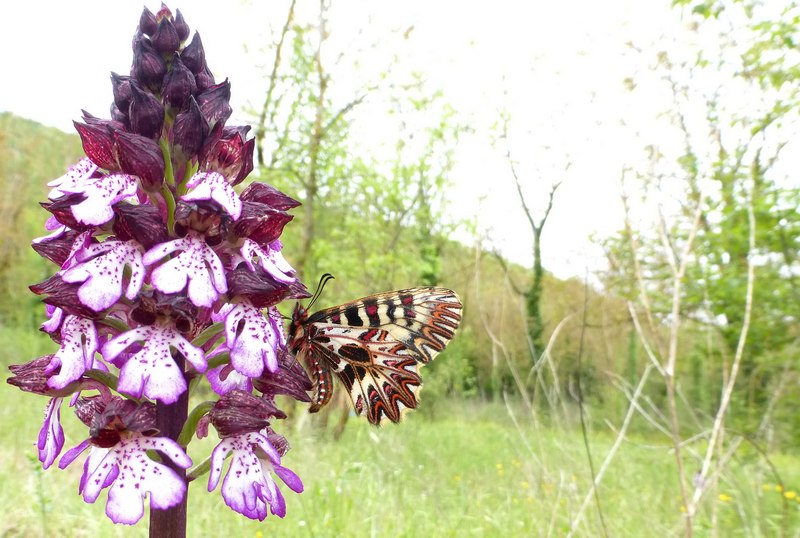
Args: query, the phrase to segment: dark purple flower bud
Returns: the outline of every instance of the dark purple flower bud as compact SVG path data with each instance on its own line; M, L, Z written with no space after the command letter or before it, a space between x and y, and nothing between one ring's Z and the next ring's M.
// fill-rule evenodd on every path
M266 427L266 436L272 446L277 450L278 454L282 457L287 453L290 448L288 440L283 436L274 432L271 427Z
M114 398L107 403L104 410L100 413L96 414L93 422L96 426L105 427L109 425L113 425L119 419L126 430L139 432L148 435L155 435L158 431L156 425L156 405L150 402L136 403L130 400L119 398Z
M92 421L95 415L102 412L106 404L105 400L98 396L92 396L90 397L82 397L77 400L74 407L76 416L87 426L91 426Z
M170 70L164 79L164 85L162 91L162 97L165 104L179 110L183 110L190 97L197 91L196 83L194 76L182 62L179 55L174 53Z
M165 164L162 151L158 144L151 139L135 134L118 131L116 135L116 152L120 166L124 172L139 177L143 188L147 191L154 192L160 190L164 180Z
M255 389L270 397L280 394L288 395L300 401L307 402L312 401L306 392L313 388L313 384L304 369L292 355L284 350L279 355L279 368L277 372L272 373L265 369L260 377L251 380Z
M163 1L159 10L156 14L156 22L158 22L163 18L167 18L172 19L172 13Z
M153 91L159 91L162 85L163 78L166 73L166 64L162 56L153 46L147 38L142 38L134 43L134 56L131 74L137 82L144 87Z
M88 199L82 194L75 193L62 196L50 202L40 202L40 205L46 210L53 214L58 222L74 230L81 232L94 228L93 226L78 221L72 211L72 207Z
M309 297L310 295L305 287L299 280L289 283L278 282L266 271L257 265L255 270L250 270L246 264L240 264L237 268L227 273L228 297L245 297L257 308L266 308L287 299L300 299Z
M194 97L190 97L188 108L177 115L174 123L172 132L173 142L173 150L176 157L181 161L187 161L195 157L198 153L209 131L209 127L207 122L203 116L197 103Z
M68 229L56 237L50 237L37 240L32 243L32 248L43 257L51 261L60 267L64 264L71 252L75 240L81 233L72 229Z
M114 138L114 129L108 125L73 122L74 126L80 136L85 154L98 166L109 171L119 171L119 167L113 152Z
M233 390L220 398L209 413L209 419L221 437L227 437L260 430L269 425L269 417L286 418L285 414L274 406L272 402L240 390Z
M176 13L175 18L173 22L179 38L181 42L185 41L189 37L190 30L188 25L184 19L183 15L179 9L176 9Z
M112 102L110 109L110 113L112 120L120 123L126 126L126 131L129 126L129 119L127 115L127 108L125 112L124 112L118 108L116 104Z
M118 75L117 73L111 72L112 89L114 98L114 102L120 110L127 111L132 97L131 88L130 76Z
M143 33L149 36L153 35L157 28L156 18L154 14L145 6L140 17L139 24L139 30Z
M50 305L61 308L67 313L72 314L89 319L101 319L105 316L105 312L96 312L82 303L78 296L78 291L82 283L73 284L65 283L57 274L40 283L28 287L36 295L47 295L43 302Z
M152 325L159 319L171 319L173 323L181 333L190 337L197 336L194 332L196 328L205 328L210 321L210 311L203 310L202 313L186 296L171 294L165 294L156 290L142 290L135 302L130 312L130 318L141 325Z
M262 203L279 210L287 210L302 205L298 201L288 196L272 186L265 183L255 182L249 185L240 195L241 201L249 201Z
M80 398L76 403L76 415L86 424L90 427L90 442L96 446L106 448L114 446L119 442L121 433L127 431L135 431L147 436L157 435L158 431L156 424L156 409L154 404L147 402L139 404L133 401L115 397L108 400L93 397L91 398Z
M255 147L255 139L250 139L245 142L242 154L242 164L236 177L232 179L231 184L236 185L242 182L252 171L254 167L254 163L253 159Z
M240 217L232 226L231 233L240 238L249 238L261 245L266 245L279 238L286 224L292 220L293 216L281 210L275 209L265 204L254 202L243 201Z
M145 249L149 249L158 244L166 241L168 236L166 227L162 220L160 210L152 205L136 205L123 202L117 204L113 207L116 217L113 226L114 233L119 240L124 241L133 239L140 243Z
M185 236L189 230L193 230L204 235L206 243L211 246L219 244L222 240L221 233L222 215L219 210L218 206L212 201L199 201L188 203L179 200L176 205L175 216L175 230L179 237Z
M185 66L188 67L193 74L201 73L206 66L205 61L205 53L199 32L196 32L192 40L181 52L181 58Z
M167 55L176 51L179 49L181 40L173 23L170 19L165 17L159 20L157 30L150 38L155 49L163 55Z
M242 130L224 128L221 137L213 142L214 136L209 137L200 157L200 169L206 171L214 171L222 174L231 185L235 185L242 181L253 169L253 162L254 138L246 143L242 132L246 133L249 127Z
M136 84L131 84L132 99L130 103L128 112L131 128L134 133L153 139L159 138L163 127L165 115L164 107L158 99L150 93L139 89Z
M224 82L210 87L205 90L197 96L197 101L204 116L212 129L218 123L223 123L228 119L232 113L232 109L229 103L231 95L230 83L226 79Z
M204 91L211 87L215 84L215 78L207 66L201 72L195 75L196 84L197 84L198 91Z
M97 117L91 114L84 110L82 110L82 117L86 124L91 125L97 125L104 126L112 130L124 130L124 124L120 122L113 120L106 119Z
M208 430L210 422L208 418L208 415L204 415L198 422L195 430L195 434L198 439L205 439L208 435Z
M6 380L8 384L18 387L22 391L53 397L62 397L67 396L75 392L78 388L78 382L74 382L61 389L53 389L48 384L48 380L60 372L60 367L54 371L46 372L52 360L53 355L47 355L38 358L28 363L19 365L9 365L9 369L14 375Z

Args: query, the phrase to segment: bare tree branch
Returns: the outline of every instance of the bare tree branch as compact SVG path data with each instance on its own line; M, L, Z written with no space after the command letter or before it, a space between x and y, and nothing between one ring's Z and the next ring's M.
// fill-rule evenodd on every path
M294 11L297 0L292 0L288 10L286 22L283 26L279 40L276 46L275 56L264 103L258 119L255 135L257 154L257 162L259 166L264 166L264 152L263 143L266 132L266 126L274 123L275 116L277 108L272 106L272 101L273 93L277 84L278 72L282 59L282 51L285 39L294 18ZM269 114L269 121L267 121L267 114Z

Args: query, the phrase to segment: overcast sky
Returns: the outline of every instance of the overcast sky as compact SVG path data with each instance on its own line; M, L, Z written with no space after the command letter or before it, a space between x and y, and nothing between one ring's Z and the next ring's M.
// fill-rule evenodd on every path
M604 237L620 227L619 177L623 166L642 152L642 143L619 123L639 105L642 116L657 115L658 103L632 102L622 80L641 69L643 60L626 45L630 42L643 46L681 25L668 0L620 0L468 2L415 0L398 2L334 1L330 24L332 47L364 51L360 70L349 73L354 80L399 54L399 70L423 72L431 89L440 89L473 130L456 153L450 208L458 218L478 217L479 230L488 240L485 246L498 249L517 262L531 264L531 233L518 201L503 147L493 147L490 128L504 109L512 116L510 146L530 205L538 212L542 209L553 180L563 180L543 239L544 266L560 276L576 276L602 265L602 251L588 239L593 234ZM140 1L77 0L68 2L52 0L34 3L12 2L5 5L0 27L0 71L4 77L0 108L70 132L82 109L106 118L111 96L108 72L128 73L131 59L130 41L143 5ZM263 101L264 82L271 57L261 52L284 20L288 1L216 2L189 0L168 5L181 10L192 30L201 32L209 65L219 80L229 77L233 88L234 124L247 123L246 105ZM373 112L355 116L356 132L368 145L381 130L381 117ZM301 2L302 9L316 9L317 2ZM148 1L147 6L155 12L160 4ZM406 29L408 39L399 39Z

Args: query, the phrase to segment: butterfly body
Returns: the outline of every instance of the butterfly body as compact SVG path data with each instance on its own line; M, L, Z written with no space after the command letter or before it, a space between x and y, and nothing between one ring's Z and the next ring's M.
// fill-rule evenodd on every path
M333 388L333 373L337 376L349 394L357 414L364 414L371 423L379 425L384 418L398 423L403 411L417 407L416 390L423 384L417 369L432 360L452 339L461 319L461 302L454 292L445 288L428 287L406 289L374 295L310 314L300 304L296 306L289 331L289 346L301 361L305 362L316 386L310 411L315 412L329 402Z

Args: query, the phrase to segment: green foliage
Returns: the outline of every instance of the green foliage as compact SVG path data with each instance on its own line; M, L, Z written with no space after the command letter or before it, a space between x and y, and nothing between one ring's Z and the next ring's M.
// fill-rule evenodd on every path
M327 70L329 66L322 61L329 31L298 23L286 29L289 46L282 49L267 92L268 98L258 117L259 151L263 165L256 172L303 203L285 237L285 254L307 281L311 282L326 271L338 277L330 298L336 301L397 287L439 284L445 277L442 273L441 250L452 224L443 222L446 209L445 189L452 164L452 154L463 127L456 122L455 113L438 94L429 95L421 80L412 80L396 90L385 82L385 73L379 73L355 91L351 98L342 97L341 85ZM350 135L352 111L363 105L379 88L387 105L385 132L397 132L397 137L379 158L372 153L380 149L360 147Z
M800 10L788 5L776 20L776 11L759 2L678 2L699 16L693 29L701 38L720 37L721 48L696 48L694 59L682 65L661 59L657 73L672 86L675 106L668 112L686 145L678 155L652 157L648 170L636 176L645 203L657 208L665 223L625 230L605 244L612 263L605 284L625 298L643 301L643 292L656 323L654 342L666 342L666 334L657 334L670 323L673 286L671 263L687 260L687 271L681 290L682 333L677 375L685 381L691 402L683 411L688 419L716 412L719 396L707 388L721 386L739 342L745 318L749 262L755 265L755 280L749 329L732 406L732 424L742 430L764 434L764 422L777 425L779 439L800 435L795 425L776 421L769 410L779 413L794 405L777 391L787 375L794 380L800 373L788 350L796 346L800 305L797 280L800 246L800 190L795 185L793 163L783 149L794 136L800 123L800 82L794 38L800 31ZM750 251L748 205L755 217L755 251ZM702 211L695 236L692 231L696 206ZM680 200L664 204L664 189ZM681 254L690 239L690 251ZM741 95L749 96L745 107Z
M426 419L422 412L411 415L400 425L377 429L360 420L347 429L338 443L307 430L293 433L293 445L283 462L302 477L306 489L300 496L285 490L287 513L285 519L270 517L264 522L247 520L227 509L218 492L206 493L205 476L189 486L189 535L236 536L274 535L351 536L368 533L389 536L519 536L566 535L591 482L586 467L583 442L578 432L536 427L514 401L509 409L516 414L516 427L506 407L453 399L438 402L437 420ZM103 493L95 504L85 504L75 490L80 473L79 461L63 472L55 467L43 472L31 472L30 455L42 413L29 397L23 406L13 406L7 390L0 401L0 418L3 424L0 457L5 464L0 472L0 498L6 507L0 530L4 536L37 536L45 526L66 537L90 533L95 536L147 536L146 524L124 529L111 524L103 514L107 494ZM711 525L712 511L718 514L717 532L722 536L778 535L780 529L790 536L800 528L797 499L787 500L783 493L800 491L800 463L796 454L776 454L771 457L781 483L758 453L743 445L713 491L709 492L695 529L701 536ZM631 437L613 460L598 490L610 536L665 536L673 534L681 516L673 459L652 437ZM610 434L600 429L590 432L589 445L595 454L606 454L612 440ZM595 536L603 534L595 510L589 509L576 535ZM85 429L64 412L68 447L85 437ZM197 453L205 452L215 439L203 439Z
M69 166L81 157L81 146L77 135L68 135L56 129L44 127L34 122L16 117L8 113L0 113L0 236L4 237L0 245L0 298L0 325L22 325L33 328L40 323L41 309L36 306L41 302L27 290L27 286L47 278L53 267L32 251L30 244L32 238L47 235L43 225L49 214L36 203L45 200L48 190L45 183L64 174Z

